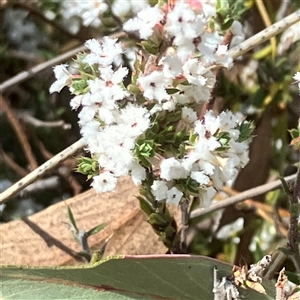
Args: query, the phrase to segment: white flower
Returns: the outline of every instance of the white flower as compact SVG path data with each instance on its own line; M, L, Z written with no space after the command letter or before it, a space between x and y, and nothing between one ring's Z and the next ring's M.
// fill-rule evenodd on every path
M195 171L191 172L191 178L195 180L201 185L206 185L208 184L210 180L208 176L202 171Z
M139 77L138 82L142 88L144 97L148 98L150 100L156 100L160 102L163 100L169 100L171 96L167 93L165 89L172 83L172 80L165 77L162 72L157 71L155 70L150 74L145 76Z
M221 131L225 131L231 133L231 132L236 126L239 120L238 119L231 111L224 111L219 115L220 121L220 127Z
M209 133L212 135L216 133L220 128L220 119L218 115L217 117L213 114L215 113L211 110L210 110L206 112L203 118L204 120L204 125L199 121L199 125L201 126L201 125L205 127L205 130L210 132ZM196 129L195 130L196 132Z
M170 203L177 205L178 205L183 195L183 194L180 190L175 187L172 187L171 189L167 191L167 202Z
M202 86L206 84L206 78L203 76L201 75L204 75L206 71L206 68L196 59L188 59L186 63L184 64L182 69L183 71L183 73L188 82L192 84Z
M300 72L297 72L293 77L293 78L296 82L300 82Z
M101 22L99 18L100 14L101 15L107 10L108 6L103 0L95 0L93 1L89 1L83 4L82 6L84 6L86 10L83 12L81 16L83 20L83 25L86 26L92 25L95 27L100 26Z
M202 207L209 207L211 204L212 200L215 196L217 192L214 187L209 187L207 188L201 188L200 198L201 200Z
M153 6L155 7L149 7L142 10L138 13L136 18L128 20L123 26L124 31L138 31L140 36L140 38L145 39L149 38L153 33L153 28L157 23L161 21L164 15L160 8L157 6Z
M168 55L163 61L163 72L164 76L174 79L177 75L178 77L182 72L182 64L178 56L176 55Z
M134 105L135 104L128 104L126 107L121 110L118 122L123 125L123 131L126 132L126 135L132 137L136 138L137 137L143 133L149 128L150 124L150 114L146 108Z
M297 72L293 77L293 78L298 84L298 88L300 93L300 72Z
M197 114L193 109L185 106L182 109L182 113L181 117L184 122L189 123L193 123L198 119Z
M113 14L119 17L123 17L131 13L131 14L135 15L140 11L150 6L147 0L138 0L140 1L132 0L126 0L128 1L121 0L117 0L112 2L112 10Z
M162 162L160 166L161 173L160 176L162 178L168 180L184 178L188 177L189 171L185 169L181 163L173 157L170 158L166 159L165 158Z
M216 236L218 239L222 239L224 240L229 238L230 237L234 237L237 233L243 229L244 223L244 219L240 217L233 222L224 226L218 231Z
M231 31L233 35L230 45L231 48L239 44L244 41L245 37L244 32L243 34L242 26L240 22L236 20L235 19L230 28L230 32Z
M194 11L189 7L188 3L182 2L177 1L175 5L174 9L167 14L167 19L166 24L164 28L170 35L174 36L174 40L173 43L178 46L186 46L186 44L189 40L192 46L193 39L201 35L204 29L205 23L204 18L203 20L203 15L196 15Z
M111 173L107 171L93 177L93 181L91 185L96 191L98 193L108 192L114 190L116 186L117 182L117 178L112 174Z
M119 55L123 53L123 51L120 43L117 43L117 39L113 39L109 37L105 36L100 44L96 39L91 39L86 42L85 45L89 50L90 48L91 53L86 56L83 60L83 62L88 64L92 66L94 64L98 64L102 66L102 67L106 67L110 66L113 62Z
M94 137L97 137L98 136L100 131L101 131L99 122L95 120L93 120L91 121L86 123L81 127L80 132L83 138L85 144L88 146L89 150L91 153L95 153L99 146L97 139Z
M96 105L92 106L84 106L80 112L79 112L78 116L80 120L79 123L81 126L93 120L94 117L98 108L97 107Z
M211 96L210 89L206 86L186 85L178 85L177 87L180 91L177 93L172 95L173 99L174 97L178 103L183 104L192 103L194 102L199 103L204 102L208 102Z
M54 67L54 70L55 76L57 80L51 85L49 90L51 94L55 92L60 92L64 86L67 86L71 84L72 82L72 75L67 69L68 64L62 64Z
M71 0L73 1L64 0L62 2L62 6L60 11L62 15L63 22L66 28L76 34L79 30L80 26L80 18L84 26L89 26L98 27L101 25L101 21L100 16L107 10L108 6L103 0L84 1L80 0ZM71 30L69 27L73 25L77 26Z
M298 21L298 22L289 27L288 29L284 31L280 39L280 41L278 45L278 54L281 55L288 49L289 49L292 43L294 43L300 39L300 21Z
M75 110L79 108L82 103L82 101L83 95L78 95L76 96L70 100L70 105L72 110Z
M154 180L152 185L151 186L151 191L156 200L161 201L159 200L163 200L167 198L167 194L168 188L165 182L163 181L158 180Z
M223 38L218 34L218 30L213 32L204 32L201 37L201 42L197 45L197 49L201 54L202 63L205 63L210 64L215 63L216 58L215 54L216 50L222 41Z
M146 173L145 168L144 168L136 162L133 162L131 166L131 177L136 186L142 183L142 181L146 179Z
M219 45L217 50L215 54L216 54L216 60L218 64L222 65L227 68L231 68L233 65L233 60L231 56L230 55L229 56L228 49L227 45Z

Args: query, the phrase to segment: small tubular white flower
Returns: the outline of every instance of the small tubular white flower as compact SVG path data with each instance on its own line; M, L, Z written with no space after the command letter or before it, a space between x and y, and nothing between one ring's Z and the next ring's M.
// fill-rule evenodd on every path
M183 194L180 190L175 187L172 187L171 189L167 191L167 202L173 204L178 205L183 195Z
M194 102L199 103L204 102L208 102L211 96L210 90L207 86L187 85L178 85L177 87L180 91L181 92L172 95L173 99L174 97L178 103L183 104L192 103Z
M201 206L204 207L208 207L212 204L211 203L217 192L213 187L210 187L206 188L202 188L201 191L200 196L201 202Z
M300 93L300 72L297 72L293 77L293 78L298 84L298 88Z
M72 82L72 75L67 69L68 65L66 64L62 64L54 67L54 73L57 80L51 85L49 90L51 94L55 92L60 92L64 86L67 86L71 84Z
M189 123L193 123L198 119L197 114L193 109L185 106L185 107L182 108L182 113L181 117L184 122Z
M188 3L184 2L177 1L173 10L168 13L166 22L165 29L169 34L175 37L173 43L178 46L184 46L188 41L192 42L193 39L201 35L204 29L205 22L202 15L196 15L194 11L191 8Z
M83 60L83 62L88 64L92 66L94 64L98 64L102 66L102 67L106 67L110 66L113 62L119 55L123 53L123 51L120 43L117 43L117 39L113 39L109 37L105 36L100 44L96 39L91 39L86 42L85 45L89 50L90 48L91 53L86 56Z
M188 176L189 172L189 171L185 169L181 163L173 157L170 158L166 159L165 158L162 162L160 166L160 168L161 172L160 177L169 181L169 180L176 179L185 178Z
M78 95L76 96L70 100L70 105L72 110L75 110L79 108L82 103L82 101L83 95Z
M153 28L157 23L161 21L164 15L162 11L158 6L153 6L155 7L149 7L142 10L138 13L136 18L128 20L123 26L124 31L138 31L139 35L142 39L146 39L150 37L153 33Z
M142 88L144 97L148 98L150 100L156 100L159 102L170 99L170 95L166 92L166 88L172 83L171 79L165 77L162 72L157 71L153 71L151 74L144 76L138 78L138 82Z
M166 182L158 180L154 180L152 185L151 186L151 191L156 200L161 201L159 200L163 200L167 198L167 194L168 188L166 184Z
M178 56L176 55L168 55L163 61L163 72L164 76L174 79L177 75L178 77L182 72L182 64Z
M188 59L186 63L182 66L183 73L188 82L192 84L202 86L206 84L206 78L203 76L206 71L206 68L196 59Z
M96 105L92 106L84 106L80 112L79 112L78 116L80 120L79 123L81 126L93 120L94 117L98 109Z
M96 191L98 193L108 192L114 190L116 186L117 182L117 178L112 174L111 173L107 171L93 177L93 181L91 185Z
M244 41L245 37L245 36L242 29L242 24L238 21L236 20L235 19L230 28L230 32L231 31L233 35L230 45L231 48L239 44Z
M281 55L288 49L289 49L292 43L294 43L300 39L300 29L299 31L300 25L300 21L298 21L298 22L289 27L288 29L284 31L280 39L280 41L278 45L278 54Z
M195 180L201 185L206 185L208 184L210 180L208 176L202 171L195 171L191 172L191 178Z
M228 50L228 46L226 45L219 45L216 52L215 51L216 56L217 60L216 58L217 63L222 65L227 68L231 68L233 65L233 60L231 56L229 55Z
M146 179L146 173L145 168L144 168L136 162L133 162L131 166L131 177L135 185L138 185L142 183L142 181Z
M119 122L123 125L123 129L125 133L126 131L126 136L134 137L135 138L143 133L149 128L150 124L150 118L149 120L150 115L149 111L146 108L134 105L135 104L128 104L125 108L121 110L118 122Z
M220 239L224 240L234 236L240 231L243 229L244 223L244 219L240 217L233 222L222 227L217 233L216 237L219 239Z

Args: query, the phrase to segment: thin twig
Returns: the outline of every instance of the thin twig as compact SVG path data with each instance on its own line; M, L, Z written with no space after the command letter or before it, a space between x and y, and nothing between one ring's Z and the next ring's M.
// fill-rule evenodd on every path
M282 1L278 10L276 14L276 21L278 21L285 17L284 16L290 4L290 0L286 0Z
M18 119L18 118L5 99L0 95L0 107L4 112L6 115L16 134L22 148L23 148L24 152L25 155L30 166L30 170L33 170L38 167L38 164L34 156L30 145L25 132L23 128L24 128L20 123Z
M58 30L69 38L74 39L80 40L82 43L83 39L78 36L73 34L60 25L55 21L49 19L44 15L41 12L41 11L35 8L31 5L30 5L23 3L15 3L13 7L15 8L19 8L29 12L29 14L30 14L50 25Z
M12 86L24 81L36 75L40 72L48 68L59 64L66 61L70 58L74 56L78 53L83 51L87 49L84 45L82 45L59 56L46 62L37 65L30 69L26 71L24 71L9 79L3 82L0 86L0 92L2 93L7 89ZM119 32L114 34L110 35L111 38L120 38L126 36L126 33L122 32Z
M213 212L224 208L229 206L234 205L245 200L265 193L278 188L282 185L280 180L277 180L272 182L250 189L239 194L222 201L218 203L214 204L207 208L203 208L195 210L190 214L190 219L191 219L206 215ZM297 174L296 174L285 177L284 179L288 182L295 180Z
M182 198L180 203L181 213L182 226L181 230L180 243L180 249L183 254L187 253L187 238L188 220L189 220L188 215L189 199L185 198Z
M80 193L82 189L82 187L78 182L74 176L73 176L71 171L75 169L77 165L77 161L76 161L73 156L72 158L68 160L70 161L66 160L61 164L63 165L58 168L58 174L64 178L69 184L72 190L72 195L76 195ZM46 160L50 160L54 156L44 145L39 139L36 135L35 140L36 144L41 153L45 159Z
M59 176L51 176L51 177L38 180L33 183L29 185L20 192L20 197L24 197L25 196L34 194L42 192L46 190L57 190L61 185L61 181Z
M282 32L292 25L299 21L300 19L300 10L297 10L297 11L289 15L283 19L253 36L248 39L245 41L229 50L229 55L230 53L231 57L235 59L244 54L252 49L256 46L268 40L272 37Z
M56 155L51 159L46 162L35 170L26 176L10 187L0 194L0 204L2 204L9 200L9 198L17 193L24 188L37 179L41 177L48 171L52 169L70 156L74 155L77 151L81 150L84 145L83 140L81 139L76 142Z
M21 112L17 112L18 117L24 122L29 124L37 128L42 127L52 127L50 128L60 127L64 130L68 130L71 129L71 124L68 124L63 121L64 120L50 121L43 121L36 118L27 113Z
M118 26L120 31L121 29L122 31L123 25L123 23L120 17L119 17L113 13L112 4L110 0L108 0L104 2L108 5L110 12L110 13L112 17Z
M28 173L28 171L27 170L23 168L19 165L2 149L0 149L0 153L7 165L12 169L19 175L22 177L26 176Z
M300 272L300 252L299 248L298 227L298 223L300 207L300 168L299 168L297 173L297 177L295 183L293 187L293 192L292 196L289 197L290 203L290 225L288 235L288 247L292 252L292 256L294 257L293 261L295 262L295 265L297 272Z
M258 10L264 23L267 28L271 26L272 24L272 23L269 16L266 8L263 1L259 0L255 0L255 3ZM270 40L271 47L272 51L272 58L274 59L276 55L276 41L275 37L272 37Z

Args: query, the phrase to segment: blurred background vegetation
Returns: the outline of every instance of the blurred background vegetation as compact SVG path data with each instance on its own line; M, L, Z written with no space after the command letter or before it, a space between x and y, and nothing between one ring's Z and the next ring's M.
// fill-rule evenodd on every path
M219 71L219 82L215 92L216 100L213 108L216 112L228 109L242 113L255 122L256 130L250 153L250 163L240 173L232 185L232 190L243 191L280 177L295 173L298 154L289 144L291 140L288 130L297 127L300 116L299 90L291 77L300 69L300 26L298 22L298 27L288 33L277 36L273 42L268 42L246 54L236 62L231 70ZM76 112L69 108L70 95L67 90L50 95L49 88L54 80L53 70L50 68L27 80L16 84L3 91L1 100L0 171L0 187L2 191L59 152L80 138ZM129 1L131 6L120 18L112 15L110 6L101 16L102 26L84 26L79 16L67 23L62 12L63 1L1 1L0 11L1 27L0 45L1 60L0 81L4 82L21 72L57 56L79 45L91 37L99 37L118 31L118 22L127 19L134 11L133 7L139 1ZM248 262L258 261L265 253L270 253L280 246L285 245L288 227L288 204L287 197L281 190L276 190L239 205L226 208L223 213L194 220L190 227L190 236L189 253L205 255L237 263L242 256ZM75 172L77 159L69 159L40 180L41 185L36 184L15 196L2 210L0 221L6 222L35 213L57 202L75 195L88 189L90 184L83 175ZM300 8L299 1L264 0L267 16L260 11L256 1L228 1L230 7L237 4L237 16L242 24L246 38L264 29L267 17L273 23ZM12 119L17 120L17 127L13 126ZM31 150L23 148L28 143ZM220 198L227 197L221 193Z

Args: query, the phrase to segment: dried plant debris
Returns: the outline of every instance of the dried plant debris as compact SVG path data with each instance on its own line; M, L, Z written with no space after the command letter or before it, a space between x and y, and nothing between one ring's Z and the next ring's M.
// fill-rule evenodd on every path
M271 261L271 256L269 255L265 255L260 261L255 264L250 265L250 268L248 268L247 264L246 264L242 266L238 266L234 265L232 271L232 275L231 279L236 285L244 287L253 289L261 293L266 293L264 288L261 284L262 280L262 273L269 264Z
M218 271L216 267L214 269L214 286L213 290L214 296L214 300L237 300L241 299L239 293L239 292L235 284L226 277L222 277L221 281L220 279L219 281L217 274Z
M276 300L299 300L300 298L300 286L297 287L297 286L288 280L288 278L285 274L285 268L283 268L280 272L277 281L275 285L276 289Z
M262 273L271 261L271 256L266 254L260 261L255 264L250 265L249 269L246 263L242 266L238 266L234 265L232 271L232 275L219 279L217 275L217 268L214 269L214 286L213 290L214 296L214 300L231 300L240 299L239 290L238 292L237 285L246 288L250 288L256 290L257 292L266 294L264 287L261 285L262 279Z

